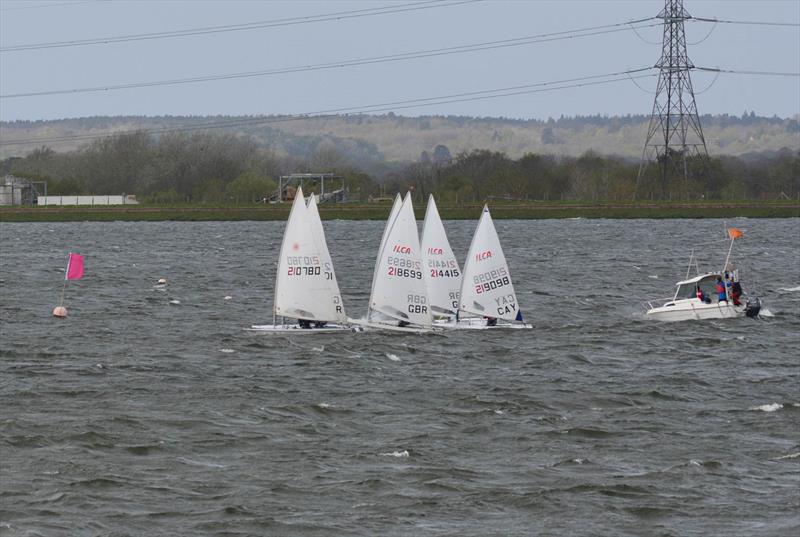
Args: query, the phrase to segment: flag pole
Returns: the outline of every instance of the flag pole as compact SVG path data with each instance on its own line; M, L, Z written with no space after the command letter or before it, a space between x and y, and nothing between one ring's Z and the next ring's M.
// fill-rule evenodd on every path
M63 282L61 297L59 307L63 306L64 298L65 294L65 290L68 278L71 261L72 256L70 251L68 258L68 262L67 267L65 273L64 284Z
M66 284L67 280L65 278L64 283L62 289L61 297L60 300L59 307L63 306L65 293Z

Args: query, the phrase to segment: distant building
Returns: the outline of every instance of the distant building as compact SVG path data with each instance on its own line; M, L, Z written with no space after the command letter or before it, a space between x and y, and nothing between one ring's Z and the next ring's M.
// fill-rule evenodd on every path
M10 175L5 175L0 182L0 206L23 205L31 205L36 204L40 192L47 194L47 183L43 181L31 181L27 179Z
M79 195L38 196L38 205L58 206L67 205L86 205L90 206L95 205L124 205L139 204L134 195L124 195Z

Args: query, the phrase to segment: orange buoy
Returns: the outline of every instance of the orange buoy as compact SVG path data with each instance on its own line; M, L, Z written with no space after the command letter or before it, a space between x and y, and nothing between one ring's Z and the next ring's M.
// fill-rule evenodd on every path
M54 308L52 315L59 318L65 318L67 315L67 310L64 306L59 306Z

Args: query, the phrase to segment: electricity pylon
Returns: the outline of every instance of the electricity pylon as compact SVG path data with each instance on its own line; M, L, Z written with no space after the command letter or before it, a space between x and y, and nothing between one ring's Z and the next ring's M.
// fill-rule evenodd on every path
M683 0L665 0L665 7L656 17L664 20L662 51L661 57L655 67L660 69L654 103L637 179L637 189L649 163L655 160L659 166L661 185L661 196L665 194L671 179L681 176L686 184L690 176L687 159L693 156L708 157L705 141L696 106L690 73L694 66L687 56L684 21L691 18L683 6Z

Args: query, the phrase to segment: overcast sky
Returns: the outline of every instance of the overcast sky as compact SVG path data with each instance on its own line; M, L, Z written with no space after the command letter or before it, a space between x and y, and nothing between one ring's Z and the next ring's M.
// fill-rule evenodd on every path
M65 118L104 115L243 115L312 113L337 109L361 110L372 104L390 103L379 109L409 116L437 114L542 118L581 114L650 114L656 78L611 83L530 93L487 99L401 108L397 102L559 81L653 66L661 55L661 28L656 26L630 30L464 53L262 76L125 89L40 96L12 97L18 94L103 87L319 65L554 33L619 23L655 16L663 8L664 0L618 1L481 1L445 0L401 12L179 37L0 52L0 120ZM415 1L254 1L0 0L0 47L136 35L306 17L389 6L406 9ZM736 70L800 72L800 27L692 22L685 25L689 57L696 66ZM739 114L748 109L760 115L787 117L800 113L800 77L739 75L692 73L699 112ZM685 7L692 16L742 21L800 22L800 1L685 1Z

